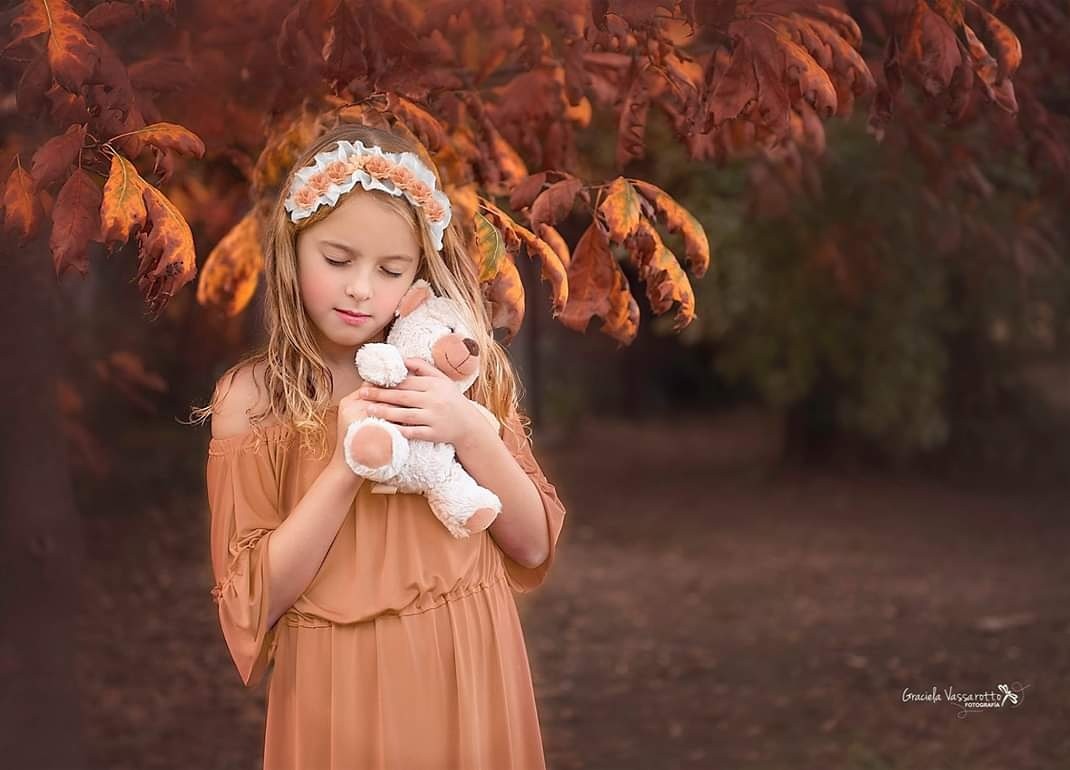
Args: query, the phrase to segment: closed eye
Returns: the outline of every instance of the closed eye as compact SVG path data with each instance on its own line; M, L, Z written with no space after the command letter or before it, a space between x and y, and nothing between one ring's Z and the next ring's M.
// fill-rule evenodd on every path
M347 264L348 260L339 261L324 257L325 259L330 265L340 267ZM400 277L403 273L391 271L385 268L382 268L383 272L392 277Z

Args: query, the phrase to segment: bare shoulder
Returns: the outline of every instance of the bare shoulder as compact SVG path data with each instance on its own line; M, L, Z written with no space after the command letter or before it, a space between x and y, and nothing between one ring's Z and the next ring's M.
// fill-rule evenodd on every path
M247 364L234 371L221 377L216 386L211 424L213 438L226 438L247 433L251 428L249 413L255 414L261 410L266 403L267 396L262 377L262 365Z

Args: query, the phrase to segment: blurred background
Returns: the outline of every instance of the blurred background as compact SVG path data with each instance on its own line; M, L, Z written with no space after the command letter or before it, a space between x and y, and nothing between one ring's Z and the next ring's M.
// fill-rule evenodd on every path
M814 146L787 153L738 152L722 141L698 156L667 112L652 109L643 121L643 153L621 155L619 112L596 108L559 165L592 185L623 175L655 184L695 217L709 239L709 270L689 279L695 317L683 328L651 305L640 269L617 242L612 253L633 292L641 320L627 344L593 324L582 332L553 317L554 288L526 252L514 262L523 297L522 325L500 335L523 379L537 457L569 510L554 571L539 591L519 597L550 768L1059 768L1069 757L1070 527L1066 517L1070 444L1070 233L1065 149L1070 92L1065 42L1070 9L1062 2L987 3L1024 41L1014 109L999 109L977 84L954 122L925 99L926 84L899 94L895 112L876 129L872 111L835 109ZM204 474L209 427L184 424L224 370L261 340L262 285L253 282L237 313L221 313L189 282L151 316L133 278L138 249L85 243L88 270L59 270L55 236L12 237L2 252L5 556L24 566L5 577L4 670L17 670L16 637L53 652L31 688L8 691L7 709L39 708L82 734L76 753L92 768L255 768L262 757L265 687L245 691L227 654L212 603ZM268 186L208 139L206 158L151 178L189 221L199 267ZM25 165L48 132L32 124L15 93L26 86L25 61L9 56L3 82L7 169ZM914 3L829 3L856 17L864 33L859 49L885 92L895 25L867 12L915 15ZM1018 693L1019 706L961 716L951 703L904 702L903 692L995 691L1001 683ZM182 33L203 8L154 10L145 2L137 20L158 35ZM577 205L552 222L570 248L588 231L593 214ZM474 180L516 221L509 178ZM758 12L734 3L710 5L707 26L730 28L718 12ZM152 41L113 40L125 61L135 61ZM673 255L689 250L680 231L660 233ZM183 98L181 89L157 98L163 116ZM202 136L212 133L173 111Z

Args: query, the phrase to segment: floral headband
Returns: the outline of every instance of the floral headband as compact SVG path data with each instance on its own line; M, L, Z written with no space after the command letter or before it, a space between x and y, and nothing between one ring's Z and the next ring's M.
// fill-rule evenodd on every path
M376 145L366 146L361 141L351 142L341 139L334 148L316 153L312 164L297 171L284 205L294 223L309 216L323 204L334 206L342 195L352 190L358 182L366 190L381 190L395 196L405 196L409 202L424 209L431 231L436 250L442 250L442 235L451 218L451 205L446 194L437 189L434 173L412 152L387 153Z

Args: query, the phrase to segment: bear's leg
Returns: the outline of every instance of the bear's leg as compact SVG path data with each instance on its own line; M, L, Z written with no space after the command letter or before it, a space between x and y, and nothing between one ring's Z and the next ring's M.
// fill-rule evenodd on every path
M385 420L372 417L365 417L351 423L348 427L344 439L344 452L347 465L358 475L375 481L384 482L396 476L408 460L409 454L409 442L400 432L397 426Z
M501 500L491 491L479 485L468 473L458 461L454 460L451 464L448 479L427 492L429 504L436 516L455 537L463 538L487 529L501 511Z

